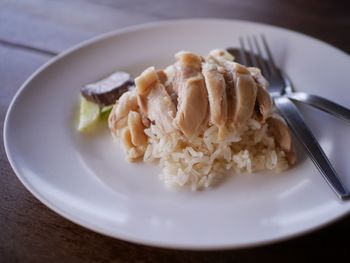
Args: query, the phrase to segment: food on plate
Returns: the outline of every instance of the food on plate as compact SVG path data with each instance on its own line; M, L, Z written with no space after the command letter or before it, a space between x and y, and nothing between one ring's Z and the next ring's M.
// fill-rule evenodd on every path
M135 87L128 89L116 102L109 116L108 123L112 135L123 144L128 161L158 162L162 168L161 178L167 185L178 186L189 186L194 190L208 187L226 174L267 170L282 171L295 163L296 159L292 144L292 137L284 119L275 112L271 98L267 90L268 84L258 68L247 67L235 62L233 57L225 50L212 50L206 58L187 50L175 53L175 63L163 69L147 68L135 79Z
M80 100L80 107L78 129L80 131L84 131L89 127L95 123L98 119L100 115L100 107L96 104L87 100L83 97L81 97Z
M133 80L130 74L123 72L118 71L112 74L106 78L94 83L89 84L81 88L81 93L83 97L87 100L95 103L101 106L107 106L115 103L116 100L126 91L134 85Z
M84 131L95 124L99 118L103 117L109 114L116 100L119 99L122 94L130 89L134 88L134 84L133 79L130 74L121 71L117 71L106 78L94 83L89 84L81 88L80 108L78 128L79 131Z

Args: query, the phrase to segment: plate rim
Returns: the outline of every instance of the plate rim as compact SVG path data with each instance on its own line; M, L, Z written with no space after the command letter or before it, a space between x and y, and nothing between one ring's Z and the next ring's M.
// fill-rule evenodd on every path
M214 244L208 245L182 245L178 243L167 242L166 244L159 242L150 240L143 238L134 238L124 234L114 235L95 225L89 223L58 207L44 197L25 179L25 175L19 172L11 153L8 136L9 132L9 124L12 112L18 98L21 94L37 76L61 59L81 49L110 38L127 33L157 27L161 27L173 24L190 23L194 22L201 23L223 22L228 23L242 23L260 26L267 26L279 30L287 31L294 34L300 35L307 38L312 39L320 44L325 45L340 52L344 55L349 56L345 51L319 39L297 31L282 27L270 24L238 19L204 18L191 18L187 19L180 19L158 20L145 23L137 24L106 32L78 43L67 49L50 59L42 65L29 76L15 93L7 109L4 121L3 130L3 139L5 152L12 169L19 180L33 196L50 209L67 220L96 233L136 244L169 249L176 249L197 251L210 250L223 250L249 248L263 246L292 239L305 235L322 228L342 219L350 213L350 209L341 213L329 220L320 224L285 235L269 238L264 238L259 241L249 242L231 245Z

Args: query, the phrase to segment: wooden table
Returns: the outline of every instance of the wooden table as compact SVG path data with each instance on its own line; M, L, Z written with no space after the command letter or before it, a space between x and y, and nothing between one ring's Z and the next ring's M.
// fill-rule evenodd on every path
M2 125L9 104L15 93L26 78L40 66L61 51L79 42L108 31L134 24L167 19L197 17L212 17L241 19L273 24L305 33L327 42L350 53L350 12L349 1L339 1L297 0L289 1L267 0L219 0L188 1L182 0L149 1L107 0L63 0L59 1L31 0L16 1L12 0L0 0L0 120ZM161 249L138 245L100 235L72 223L51 211L31 195L17 179L8 162L1 139L0 157L0 262L181 262L253 262L257 261L298 262L307 259L333 259L337 257L348 258L350 238L350 215L329 226L304 236L279 243L250 249L210 252L195 252Z

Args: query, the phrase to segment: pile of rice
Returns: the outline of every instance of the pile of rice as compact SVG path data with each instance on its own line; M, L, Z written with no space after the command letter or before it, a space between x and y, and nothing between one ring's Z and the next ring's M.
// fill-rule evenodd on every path
M227 135L224 140L218 141L218 128L215 126L210 126L201 134L194 139L190 140L175 133L166 136L154 125L152 125L144 131L148 137L148 145L142 160L146 162L158 162L162 168L162 172L159 176L162 181L169 186L190 186L192 190L199 190L215 184L227 172L234 174L245 172L249 173L264 170L272 170L278 172L288 169L288 163L285 157L285 153L276 145L274 137L269 133L267 124L261 124L257 121L251 118L247 122L246 126L242 127L234 133Z

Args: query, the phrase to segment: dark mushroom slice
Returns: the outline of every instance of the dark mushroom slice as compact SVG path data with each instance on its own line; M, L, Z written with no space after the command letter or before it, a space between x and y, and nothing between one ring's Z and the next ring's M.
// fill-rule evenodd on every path
M101 106L105 106L112 105L119 99L122 94L132 88L134 84L134 82L130 74L123 72L116 72L106 78L94 83L89 84L81 88L81 94L88 100L97 104Z

